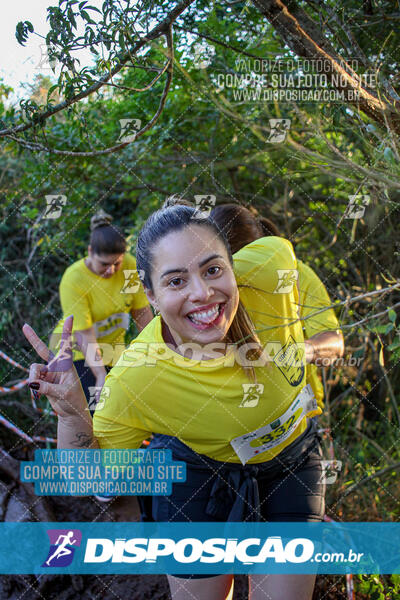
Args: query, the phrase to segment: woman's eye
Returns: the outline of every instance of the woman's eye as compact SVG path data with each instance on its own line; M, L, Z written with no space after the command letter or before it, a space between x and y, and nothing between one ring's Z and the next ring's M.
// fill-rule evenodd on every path
M172 287L176 287L180 285L182 281L182 278L177 277L171 280L170 279L169 285Z
M218 273L221 269L219 266L212 266L207 269L207 271L210 275L214 275Z

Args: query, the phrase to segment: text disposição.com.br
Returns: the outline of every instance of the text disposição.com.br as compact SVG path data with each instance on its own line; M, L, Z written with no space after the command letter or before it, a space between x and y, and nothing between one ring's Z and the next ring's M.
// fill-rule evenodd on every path
M193 537L176 540L169 538L120 538L115 540L108 538L89 538L86 545L84 563L104 563L110 561L114 563L134 563L149 562L153 563L160 559L168 557L181 564L205 563L211 564L239 562L243 564L258 564L270 561L277 563L304 563L308 562L325 563L354 563L359 562L364 554L355 552L349 548L346 557L344 552L315 552L315 546L313 541L307 538L297 538L286 540L279 536L272 536L265 538L248 538L240 540L229 538L210 538L203 540Z

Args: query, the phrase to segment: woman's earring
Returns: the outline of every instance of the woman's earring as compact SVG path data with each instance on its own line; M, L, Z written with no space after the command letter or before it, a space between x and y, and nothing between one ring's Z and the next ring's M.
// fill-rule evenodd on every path
M155 316L159 316L161 314L159 310L156 308L154 308Z

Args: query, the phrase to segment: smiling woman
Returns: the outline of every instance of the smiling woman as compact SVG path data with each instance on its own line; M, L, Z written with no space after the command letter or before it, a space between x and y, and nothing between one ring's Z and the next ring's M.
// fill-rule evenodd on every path
M173 338L178 354L180 346L188 342L197 342L204 346L213 342L224 342L234 344L238 347L245 343L252 346L250 352L257 358L262 352L260 342L245 308L241 303L233 269L233 261L228 241L215 224L201 216L196 216L195 208L182 206L179 199L174 210L166 210L171 204L171 199L167 200L163 215L160 211L149 218L138 239L137 248L137 258L139 269L144 275L143 284L150 302L163 317L163 326L167 336ZM200 354L193 357L203 361L207 357L202 350ZM245 370L254 377L253 367L244 366ZM193 256L191 260L187 261L187 256Z
M274 236L258 239L244 247L232 257L227 239L212 219L199 215L194 207L169 205L152 214L139 233L136 256L138 269L147 298L159 313L122 354L106 378L107 395L104 391L92 425L84 413L82 395L74 383L76 376L72 370L55 377L41 365L32 365L30 377L48 397L59 414L59 447L89 446L107 449L140 447L144 438L154 435L149 448L170 448L174 460L186 461L186 482L175 483L171 496L153 496L150 507L145 498L141 499L142 519L161 521L319 521L323 519L325 485L322 481L321 447L312 417L322 413L305 382L305 366L315 355L307 350L298 316L299 297L295 276L297 261L290 241ZM251 599L307 600L311 599L315 576L311 575L251 575L250 580ZM220 600L232 595L232 575L202 576L168 576L173 600ZM262 314L263 326L257 333L248 311L253 315ZM30 340L47 356L37 339L30 333ZM267 357L262 349L267 347L274 349Z

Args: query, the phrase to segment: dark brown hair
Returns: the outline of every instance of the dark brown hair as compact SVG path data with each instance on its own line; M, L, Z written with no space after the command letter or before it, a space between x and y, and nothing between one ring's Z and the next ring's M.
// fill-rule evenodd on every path
M125 238L118 228L114 225L112 225L112 217L101 209L91 218L91 228L90 245L93 253L98 255L117 254L125 253L127 246Z
M257 217L249 210L241 205L233 204L222 204L213 208L210 215L227 237L231 247L233 255L244 246L259 238L269 236L279 236L279 232L276 226L270 220L265 217Z

